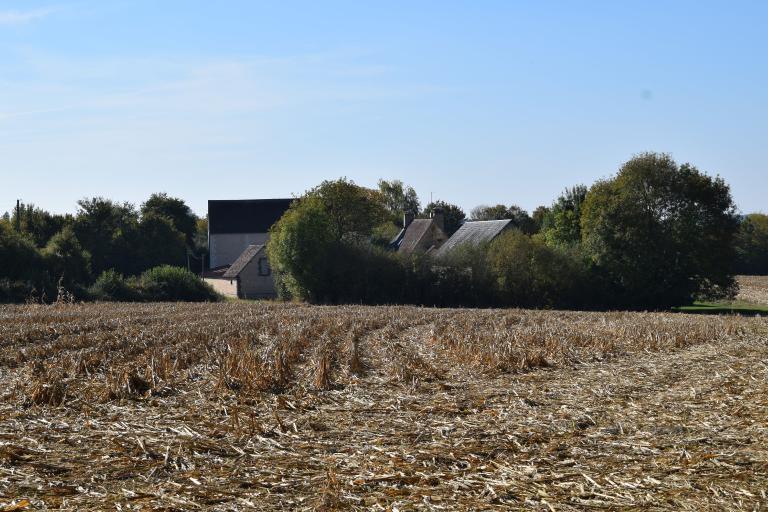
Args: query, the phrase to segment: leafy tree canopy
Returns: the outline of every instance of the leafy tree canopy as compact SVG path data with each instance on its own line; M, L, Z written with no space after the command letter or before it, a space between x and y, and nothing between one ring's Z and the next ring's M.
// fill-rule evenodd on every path
M424 218L428 218L432 216L437 209L441 209L443 213L445 222L445 231L448 236L450 236L457 231L465 219L466 217L465 213L459 206L440 200L429 203L420 214Z
M43 251L43 255L48 262L48 266L53 275L54 281L59 282L71 291L78 287L89 283L91 278L91 255L83 249L71 226L67 226L52 237Z
M400 180L393 180L389 181L381 179L378 182L378 189L382 196L385 208L390 215L393 222L402 227L403 213L410 212L416 215L420 210L420 204L418 196L413 187L407 186Z
M27 204L21 203L18 209L14 208L10 214L6 214L8 225L29 236L36 246L40 247L44 247L53 236L66 226L72 224L73 220L73 216L68 214L64 215L54 214L37 207L33 204Z
M737 262L737 271L742 274L757 275L768 275L768 215L757 213L745 215L740 224L736 242Z
M536 224L526 211L516 205L507 206L500 204L493 206L480 205L474 208L471 212L471 220L475 221L496 220L503 220L508 219L512 220L515 227L527 234L533 234L536 230Z
M582 206L589 190L583 185L577 185L565 190L544 214L541 219L541 230L545 239L550 246L573 247L579 244L581 240L581 216Z
M79 209L75 219L74 226L75 235L82 245L91 255L92 270L97 275L110 268L114 268L119 272L126 274L135 274L142 270L141 265L134 256L134 250L139 242L137 237L139 218L138 213L131 203L119 203L99 197L78 201Z
M146 216L151 214L164 217L170 220L175 228L184 235L186 243L188 247L193 247L194 243L194 239L197 229L197 218L187 204L181 199L169 196L165 193L156 193L151 195L149 199L141 205L140 211L142 216Z
M386 208L382 194L378 191L358 186L353 181L342 178L334 181L324 181L318 186L306 193L302 201L309 198L314 198L329 220L334 241L350 240L369 237L374 227L380 224L386 217Z
M733 240L739 225L729 188L720 177L711 178L687 163L679 167L667 154L645 153L635 157L623 165L615 177L594 184L582 205L581 230L584 248L593 263L614 288L617 306L621 304L636 307L663 307L687 303L701 295L714 297L732 295L736 287L732 272L734 257Z

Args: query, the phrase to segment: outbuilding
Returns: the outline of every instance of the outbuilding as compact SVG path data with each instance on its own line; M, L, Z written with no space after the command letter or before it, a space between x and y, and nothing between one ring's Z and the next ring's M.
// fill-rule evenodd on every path
M248 246L231 265L212 269L204 274L204 280L213 286L216 291L228 297L244 299L268 299L276 297L275 283L267 257L264 244L254 244Z

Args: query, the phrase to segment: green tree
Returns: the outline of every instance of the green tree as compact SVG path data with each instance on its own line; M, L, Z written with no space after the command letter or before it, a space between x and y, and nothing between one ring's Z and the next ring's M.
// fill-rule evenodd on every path
M48 269L52 273L52 277L55 282L63 284L68 291L76 294L91 282L91 273L90 254L83 249L71 226L67 226L52 237L42 252L43 256L46 260Z
M46 275L44 262L40 253L29 236L17 232L5 222L1 222L0 227L0 277L0 302L21 302L35 290L37 297L45 288L50 286L50 282Z
M482 205L474 208L471 213L471 220L476 221L499 220L512 220L515 227L527 234L533 234L536 230L536 224L526 211L516 205L507 206L500 204L493 206Z
M170 218L151 212L142 216L137 229L137 238L139 242L135 248L137 252L137 256L141 269L146 269L163 265L186 267L186 252L187 248L184 234L177 230Z
M339 242L346 239L357 238L361 237L366 238L370 236L373 228L383 222L386 217L386 209L382 195L377 191L358 186L352 181L343 178L333 181L324 181L318 186L306 193L303 199L317 198L330 224L334 241Z
M390 215L392 222L401 227L404 213L411 212L415 215L420 211L420 203L416 192L413 187L407 186L400 180L393 180L389 181L381 179L378 182L378 189L382 196L385 208Z
M768 275L768 215L758 213L754 213L745 216L740 223L736 244L737 260L737 271L742 274L753 275Z
M34 205L21 203L18 209L14 208L12 214L8 214L8 222L14 227L19 226L20 232L28 234L37 247L44 247L52 237L66 226L73 223L73 218L70 214L64 215L53 214Z
M588 191L587 187L583 185L577 185L565 190L548 210L542 221L541 230L548 244L557 247L573 247L581 243L581 210Z
M596 183L590 190L582 206L581 231L584 249L598 271L608 282L612 290L614 305L649 308L659 308L688 303L700 296L732 296L736 287L732 273L734 257L734 237L738 228L738 221L729 188L721 178L711 178L687 163L679 167L667 154L645 153L635 157L623 165L615 177Z
M271 229L271 234L267 249L268 256L276 281L278 292L283 298L291 297L311 301L319 301L329 286L329 256L333 245L338 242L329 216L319 196L309 196L293 202L289 209Z
M345 179L333 181L327 181L306 193L299 201L295 201L284 215L271 229L271 237L267 249L270 262L275 272L279 293L284 297L288 296L316 302L337 302L350 299L353 294L352 290L362 290L359 280L364 278L366 262L375 260L364 255L370 248L370 241L374 228L380 224L387 214L380 192L360 187Z
M194 240L197 230L197 218L187 204L181 199L169 196L165 193L156 193L151 195L149 199L141 205L140 212L143 217L151 214L169 219L174 227L184 235L186 245L191 248L194 247Z
M118 203L99 197L78 201L79 209L73 226L75 233L83 248L91 254L91 263L94 274L99 275L105 270L112 268L121 273L130 275L138 273L142 270L141 263L137 258L137 246L141 242L138 238L138 228L139 216L133 205L129 203Z
M539 233L543 228L546 219L549 215L551 209L543 205L538 207L532 212L531 217L534 224L534 232Z
M432 216L437 209L442 210L445 222L445 231L448 236L450 236L458 230L466 217L465 213L459 206L440 200L427 204L420 217L427 218Z
M586 268L578 255L561 249L549 247L540 237L528 236L518 230L509 230L501 235L491 243L488 252L488 263L492 273L495 277L500 299L505 305L533 307L550 307L565 306L572 307L585 301L586 297L582 297L586 275Z

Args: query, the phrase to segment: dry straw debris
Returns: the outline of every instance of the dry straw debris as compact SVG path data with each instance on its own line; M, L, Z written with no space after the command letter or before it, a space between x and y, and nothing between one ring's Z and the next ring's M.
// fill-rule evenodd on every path
M0 510L348 510L582 510L586 509L759 510L768 504L768 321L763 318L646 313L598 313L510 310L442 310L408 307L309 307L301 304L75 304L8 306L0 310Z
M768 276L738 276L737 280L740 288L739 292L738 299L749 302L768 305Z

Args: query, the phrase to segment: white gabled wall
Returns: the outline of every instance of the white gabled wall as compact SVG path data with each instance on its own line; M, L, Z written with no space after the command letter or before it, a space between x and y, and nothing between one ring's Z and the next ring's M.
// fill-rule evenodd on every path
M249 245L258 244L265 244L269 237L269 233L239 233L235 234L209 234L210 268L215 268L224 265L230 265L238 258Z

